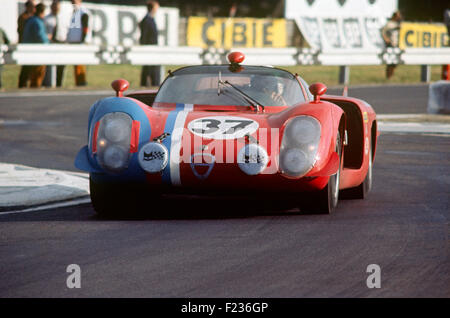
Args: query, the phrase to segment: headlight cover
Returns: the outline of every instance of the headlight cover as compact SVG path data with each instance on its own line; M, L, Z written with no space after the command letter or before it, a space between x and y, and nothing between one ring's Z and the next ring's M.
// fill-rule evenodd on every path
M132 125L132 119L128 114L120 112L115 112L107 114L101 118L97 136L97 160L104 169L114 172L119 172L128 167L130 156L130 144Z
M321 126L318 120L310 116L298 116L289 120L285 127L280 152L280 170L285 175L298 178L304 176L313 166L316 160L316 156L321 136Z
M139 153L139 163L142 169L150 173L156 173L162 171L167 166L169 157L168 153L168 149L162 144L158 142L153 142L153 141L143 145Z
M238 153L237 158L238 165L241 170L248 175L256 175L262 172L266 168L269 161L269 157L265 149L258 144L252 143L253 144L248 144L243 147Z

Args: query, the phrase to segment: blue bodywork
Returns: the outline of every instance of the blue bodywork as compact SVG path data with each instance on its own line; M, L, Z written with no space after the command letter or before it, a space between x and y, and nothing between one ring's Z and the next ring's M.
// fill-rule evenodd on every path
M114 174L104 171L99 165L96 158L96 154L93 154L91 147L95 125L102 117L108 113L117 112L122 112L127 114L134 120L140 122L139 137L139 145L148 142L151 136L151 128L149 120L145 111L131 98L109 97L100 100L93 104L89 111L88 126L88 145L81 148L76 157L74 164L79 169L90 173L92 177L98 181L108 181L112 180L117 181L125 180L130 181L145 181L145 174L138 162L138 153L132 153L129 163L128 168L119 174Z

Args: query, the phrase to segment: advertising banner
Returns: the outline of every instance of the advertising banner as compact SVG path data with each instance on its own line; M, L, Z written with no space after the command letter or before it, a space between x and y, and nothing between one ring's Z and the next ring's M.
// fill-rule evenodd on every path
M448 35L446 26L443 24L415 23L403 22L400 27L399 46L401 49L410 48L433 48L446 47L448 42Z
M219 18L209 19L205 17L191 17L188 19L187 36L187 45L205 48L209 47L222 48L228 49L232 47L262 48L267 47L275 48L286 47L286 21L283 19L267 19L245 18Z
M311 47L322 50L349 49L374 50L384 46L381 34L381 29L387 21L397 9L397 0L286 0L285 17L290 19L294 19L301 32Z
M87 42L92 44L103 45L119 45L130 46L138 43L140 32L138 24L146 14L147 10L145 6L126 6L95 4L87 2L83 2L83 6L89 11L90 17L90 28L91 32ZM158 41L159 45L174 46L178 46L179 10L176 8L170 8L160 7L155 18L159 33ZM3 6L0 12L0 27L4 29L12 43L16 43L18 38L17 31L17 20L20 13L24 11L24 0L0 0ZM67 29L69 25L73 9L72 5L68 0L61 2L61 10L58 16L58 21ZM52 1L43 1L47 6L46 15L50 12L49 8Z

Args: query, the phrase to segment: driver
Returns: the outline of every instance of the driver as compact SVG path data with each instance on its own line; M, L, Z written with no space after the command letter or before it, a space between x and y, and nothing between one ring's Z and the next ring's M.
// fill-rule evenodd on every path
M253 76L251 80L251 85L252 95L257 94L261 97L259 99L255 96L254 96L256 100L261 101L264 105L283 106L287 105L287 103L283 96L284 90L284 84L278 79L273 77L263 76Z

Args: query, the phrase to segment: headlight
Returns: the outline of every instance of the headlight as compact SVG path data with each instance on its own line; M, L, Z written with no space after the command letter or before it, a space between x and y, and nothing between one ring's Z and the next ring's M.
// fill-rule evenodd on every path
M238 165L241 170L245 173L249 175L256 175L262 172L267 166L269 159L268 155L265 149L259 145L252 143L253 144L248 144L243 147L239 152L237 158Z
M111 142L118 143L125 140L130 137L131 126L129 126L129 119L121 115L109 116L107 115L105 119L104 130L105 138Z
M132 120L130 116L124 113L118 112L106 114L100 121L97 138L98 149L97 150L97 159L100 165L107 170L117 172L125 169L128 165L130 154L129 150L130 148L131 130L132 126Z
M105 152L104 153L103 159L105 166L109 167L113 170L117 170L120 169L126 165L128 159L129 153L128 149L124 149L119 146L113 145L111 146L106 148Z
M153 142L153 141L143 145L139 153L139 163L142 169L150 173L156 173L162 171L166 166L168 162L168 151L166 147L162 144L158 142Z
M295 148L285 150L280 158L281 162L281 166L283 167L283 172L288 175L293 176L301 175L303 172L309 168L309 162L307 154L303 151Z
M320 138L320 125L318 121L312 117L301 116L295 118L291 120L285 130L284 136L286 139L286 144L292 147L299 147L306 146L311 144L315 144Z
M280 151L280 167L283 174L293 177L300 177L306 174L314 165L321 134L321 126L318 120L309 116L299 116L290 120L287 124L285 128Z

